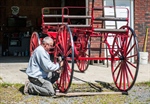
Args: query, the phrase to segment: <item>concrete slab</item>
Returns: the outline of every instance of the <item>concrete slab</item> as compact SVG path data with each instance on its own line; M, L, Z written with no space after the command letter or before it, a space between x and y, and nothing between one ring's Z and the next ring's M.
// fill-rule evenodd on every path
M25 72L26 68L27 68L28 62L29 57L0 57L0 82L16 83L20 83L25 84L23 83L27 80L27 76ZM90 82L100 81L108 83L112 83L113 81L111 73L111 67L106 67L106 65L100 65L94 64L96 65L90 65L86 72L84 73L82 73L78 70L76 65L75 64L75 69L74 74L73 83L75 83ZM150 81L150 63L145 65L140 65L138 75L136 82L139 82Z

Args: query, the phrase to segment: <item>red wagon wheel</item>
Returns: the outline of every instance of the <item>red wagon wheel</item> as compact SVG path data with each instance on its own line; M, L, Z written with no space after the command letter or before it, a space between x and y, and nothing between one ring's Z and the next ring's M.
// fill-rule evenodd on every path
M78 60L77 58L76 63L77 65L79 70L82 72L85 72L87 70L90 63L90 60L86 59L87 60ZM88 42L87 51L85 52L80 53L80 57L89 57L90 55L90 44Z
M37 32L33 32L31 36L30 43L30 55L31 57L32 53L35 49L37 47L41 44L39 36Z
M112 57L111 66L112 70L112 74L114 82L117 88L122 91L129 91L127 90L131 89L135 82L137 77L139 66L139 58L138 43L135 32L129 27L128 26L124 26L120 28L128 30L128 33L126 34L119 34L114 37L114 41L112 47L113 52Z
M54 60L56 61L59 56L63 57L63 62L64 62L63 66L63 70L61 74L59 79L57 81L58 89L62 92L67 92L71 84L73 75L74 67L74 45L72 35L70 28L66 25L64 25L59 28L55 44L54 55Z
M85 60L76 60L76 65L77 63L78 68L81 72L85 72L87 69L89 65L89 60L87 59ZM81 57L88 57L90 56L85 53L82 53Z

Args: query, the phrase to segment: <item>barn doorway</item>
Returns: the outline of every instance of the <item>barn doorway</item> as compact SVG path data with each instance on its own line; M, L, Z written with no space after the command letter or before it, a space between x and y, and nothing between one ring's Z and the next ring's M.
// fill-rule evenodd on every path
M61 0L61 7L68 6L66 7L70 7L69 10L69 15L81 15L79 16L84 15L82 16L86 15L86 7L85 9L86 5L86 0L81 0L83 1L79 0ZM85 24L86 22L86 20L84 19L71 19L70 22L71 20L71 24ZM72 7L80 7L78 8L70 8Z

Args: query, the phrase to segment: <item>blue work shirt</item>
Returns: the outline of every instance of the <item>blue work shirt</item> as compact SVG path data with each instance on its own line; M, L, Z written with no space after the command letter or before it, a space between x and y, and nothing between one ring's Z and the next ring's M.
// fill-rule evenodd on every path
M47 77L49 72L52 72L58 70L60 66L59 65L58 63L54 64L50 59L50 56L48 52L41 46L41 45L37 47L32 54L30 58L28 66L26 72L28 76L35 78L45 78Z

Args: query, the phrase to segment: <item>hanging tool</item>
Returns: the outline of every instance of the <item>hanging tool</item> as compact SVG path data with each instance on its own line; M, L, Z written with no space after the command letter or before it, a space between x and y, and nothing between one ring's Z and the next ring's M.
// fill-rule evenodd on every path
M148 35L148 27L146 27L146 33L145 37L144 42L143 52L146 52L147 43Z

